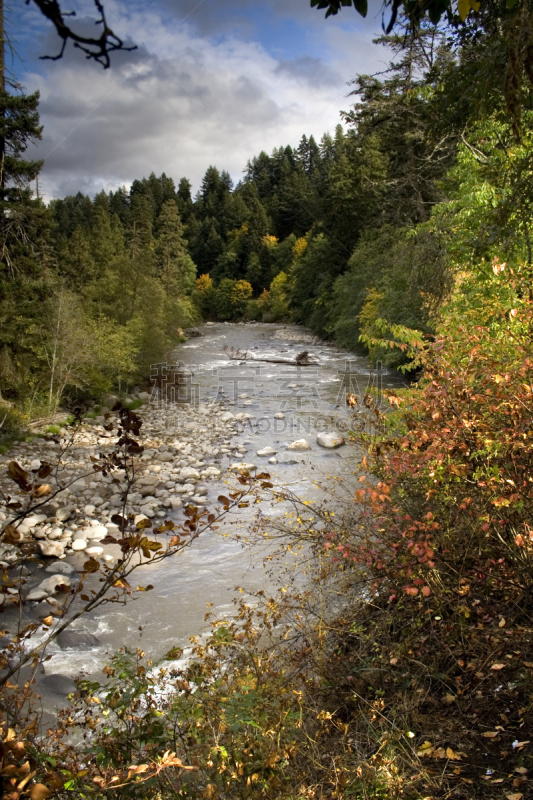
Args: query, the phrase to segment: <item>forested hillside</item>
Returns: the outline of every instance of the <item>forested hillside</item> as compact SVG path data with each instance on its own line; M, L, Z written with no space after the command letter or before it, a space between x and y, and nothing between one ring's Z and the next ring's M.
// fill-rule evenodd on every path
M138 799L149 800L528 800L533 766L533 248L533 3L528 0L389 0L391 34L380 39L391 55L388 70L355 78L346 111L335 132L252 157L235 187L222 165L209 166L196 197L187 178L150 175L106 195L65 197L46 205L30 190L42 164L23 159L30 140L41 137L37 94L24 96L13 84L0 92L0 427L8 442L2 444L0 610L8 612L0 650L0 793L2 800ZM315 441L277 441L261 450L244 439L249 413L232 413L216 402L187 407L177 427L168 429L169 410L148 401L138 415L124 396L202 320L301 322L323 337L417 376L406 388L346 395L349 428L344 437L317 435ZM46 648L66 632L88 650L99 640L75 625L109 603L120 606L155 589L164 609L117 628L119 637L175 634L175 616L188 616L187 582L203 605L205 581L221 584L214 541L223 541L222 567L247 547L246 581L264 556L266 590L242 587L217 607L209 602L210 629L174 645L156 665L144 649L107 654L101 671L67 683L69 703L42 733L40 692L53 656ZM29 420L101 398L112 391L122 400L92 419L76 414L62 436L14 437ZM115 35L105 26L91 57L105 64ZM190 547L205 548L166 574L157 565ZM335 14L352 0L312 0L312 4ZM283 450L303 460L277 461ZM367 12L366 0L353 0L358 12ZM255 464L240 462L250 446ZM139 568L153 583L132 579ZM298 480L284 478L292 465Z
M90 198L80 194L51 202L47 208L25 188L4 199L4 264L0 366L0 389L5 400L17 402L28 414L45 413L73 400L127 387L146 378L150 364L165 359L184 332L202 319L288 321L308 324L314 332L354 351L365 342L372 358L396 366L407 360L403 352L376 344L386 323L432 334L437 330L440 309L466 274L490 292L491 257L530 261L528 143L530 135L530 90L523 89L516 122L505 110L504 89L486 81L492 65L505 60L505 48L487 22L483 40L474 24L452 38L448 31L425 22L414 34L405 29L378 40L390 50L390 67L377 76L361 75L354 80L342 124L319 140L303 135L297 147L283 146L250 159L236 187L227 172L209 165L196 197L186 176L177 184L164 174L132 181L132 186ZM38 134L37 95L16 102L33 102L20 142L15 128L6 138L16 151L22 179L34 179L40 164L26 170L21 155L29 140Z

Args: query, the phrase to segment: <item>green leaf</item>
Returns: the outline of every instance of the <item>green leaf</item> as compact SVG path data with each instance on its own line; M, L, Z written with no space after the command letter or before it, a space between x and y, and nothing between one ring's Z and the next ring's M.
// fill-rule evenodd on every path
M358 11L361 16L366 17L368 10L368 4L367 0L353 0L354 7ZM343 2L343 5L348 5L349 3Z

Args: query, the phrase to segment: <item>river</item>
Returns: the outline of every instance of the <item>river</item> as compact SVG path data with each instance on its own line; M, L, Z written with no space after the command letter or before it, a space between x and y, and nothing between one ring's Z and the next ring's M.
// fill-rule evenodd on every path
M348 444L335 450L325 450L317 445L316 434L321 431L346 430L349 418L345 405L346 391L363 394L370 388L405 386L405 380L395 372L368 368L367 359L314 340L303 327L260 324L205 324L199 336L180 346L175 355L187 377L183 389L193 402L221 401L231 413L245 412L253 416L236 427L233 442L247 448L244 460L269 471L276 486L287 485L300 497L311 498L316 490L312 485L333 472L354 482L352 475L357 459L356 449ZM262 561L269 545L243 546L231 537L213 531L198 538L188 550L156 567L144 566L142 582L154 584L154 590L127 604L104 606L91 616L75 622L76 629L90 632L98 638L99 644L91 650L62 649L52 644L47 652L52 657L46 664L46 673L74 676L82 670L97 676L111 654L121 647L140 647L156 659L174 646L187 647L189 637L201 632L207 603L212 604L217 615L231 614L237 585L253 591L271 586ZM318 365L301 367L255 361L230 360L228 352L245 351L256 359L294 359L302 350L306 350ZM303 452L286 451L290 443L303 438L309 442L311 449ZM256 453L267 445L276 450L277 465ZM244 532L250 519L248 511L235 520ZM216 462L219 468L226 469L230 460L225 455ZM186 420L187 404L180 407L180 418ZM60 698L48 695L48 701L58 703Z

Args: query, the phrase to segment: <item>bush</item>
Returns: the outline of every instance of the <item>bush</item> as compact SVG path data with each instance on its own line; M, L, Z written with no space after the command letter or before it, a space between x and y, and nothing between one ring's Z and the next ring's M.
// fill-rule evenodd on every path
M252 286L245 280L236 281L228 278L223 278L216 290L215 297L215 302L218 318L222 320L234 320L242 318L244 316L247 304L252 295Z

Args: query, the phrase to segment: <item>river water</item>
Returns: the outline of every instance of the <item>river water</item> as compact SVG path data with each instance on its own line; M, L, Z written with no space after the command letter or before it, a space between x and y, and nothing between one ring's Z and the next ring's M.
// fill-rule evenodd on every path
M355 448L349 444L331 452L316 445L316 432L346 430L349 416L344 403L347 390L361 395L371 388L402 387L406 382L397 373L369 368L367 359L311 339L309 332L300 327L271 324L219 324L202 326L202 335L180 346L175 355L186 375L184 390L192 402L221 401L231 413L246 412L254 416L241 424L232 441L246 446L245 461L269 472L275 485L286 485L301 498L311 498L317 490L312 485L333 472L355 483L356 477L352 475L358 458ZM123 646L140 647L156 659L175 646L187 647L189 637L201 632L207 603L212 603L218 616L231 613L237 585L253 591L271 586L262 561L270 545L243 546L222 531L204 534L178 556L155 567L143 567L142 584L152 583L156 589L125 605L106 605L91 617L78 620L74 629L90 632L98 638L100 645L88 651L62 650L54 645L50 646L46 672L74 676L82 670L97 676L111 654ZM304 349L316 360L317 366L300 367L263 362L258 359L292 359ZM303 437L310 443L311 449L304 452L286 451L288 444ZM268 445L274 448L279 464L272 465L256 452ZM249 512L231 520L244 532L250 520ZM243 362L234 351L245 352L259 360ZM225 456L217 464L221 469L229 466L229 459ZM280 513L280 509L266 509L266 513ZM182 416L185 421L187 407L184 403ZM230 350L238 360L229 359ZM228 489L221 480L220 490Z

